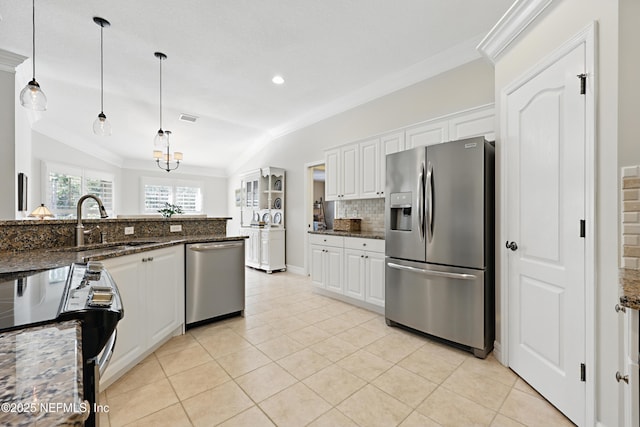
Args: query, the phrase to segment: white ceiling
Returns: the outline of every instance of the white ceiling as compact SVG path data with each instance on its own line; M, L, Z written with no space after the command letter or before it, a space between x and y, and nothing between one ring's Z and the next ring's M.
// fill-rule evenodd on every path
M152 162L153 138L159 126L159 63L153 52L162 51L169 57L163 64L163 128L172 131L172 150L184 151L184 164L206 167L222 173L231 171L245 153L273 138L418 81L479 56L474 47L508 9L513 0L103 0L36 0L36 77L48 99L47 111L35 116L34 129L70 145L102 155L105 159L124 167ZM31 58L31 2L26 0L0 0L0 48ZM104 32L105 113L111 122L114 134L106 138L93 135L91 126L100 109L100 29L91 18L101 16L112 23ZM18 77L26 84L31 76L30 61L19 68ZM178 121L180 112L200 117L195 124ZM277 87L270 80L277 73L285 77L285 84Z

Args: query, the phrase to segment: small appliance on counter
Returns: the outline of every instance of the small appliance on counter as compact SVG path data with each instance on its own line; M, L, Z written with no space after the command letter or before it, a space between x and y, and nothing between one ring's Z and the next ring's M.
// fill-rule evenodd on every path
M0 332L74 319L82 321L83 395L90 405L91 411L84 425L93 427L97 421L93 410L97 401L100 376L106 368L115 348L117 323L124 317L124 311L117 285L99 262L84 263L77 263L67 266L42 271L0 275Z
M387 155L385 213L385 317L389 325L399 324L462 346L472 351L476 357L485 358L493 348L495 326L494 299L494 145L479 137L417 148Z

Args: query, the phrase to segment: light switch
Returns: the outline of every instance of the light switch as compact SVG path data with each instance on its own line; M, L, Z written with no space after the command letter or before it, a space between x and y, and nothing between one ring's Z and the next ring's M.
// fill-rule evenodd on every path
M134 234L134 227L132 226L130 227L125 227L124 230L124 234L126 235L130 235Z
M182 230L182 225L180 224L176 225L170 225L170 232L181 232Z

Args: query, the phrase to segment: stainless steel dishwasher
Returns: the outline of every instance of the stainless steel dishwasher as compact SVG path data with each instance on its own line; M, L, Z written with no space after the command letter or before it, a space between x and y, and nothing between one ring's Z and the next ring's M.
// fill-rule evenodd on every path
M186 309L185 314L187 328L220 317L235 314L244 315L245 303L245 293L244 240L234 241L186 244L186 286L185 299Z

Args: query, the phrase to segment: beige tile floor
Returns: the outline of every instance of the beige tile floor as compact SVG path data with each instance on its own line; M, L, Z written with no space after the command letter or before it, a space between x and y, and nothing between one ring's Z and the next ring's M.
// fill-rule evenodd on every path
M570 422L515 374L490 356L485 360L476 359L470 354L385 324L383 316L313 293L309 278L289 273L268 274L246 269L246 318L237 317L190 330L187 334L173 338L101 394L101 403L109 406L110 412L101 417L103 425L121 426L327 426L571 426Z

